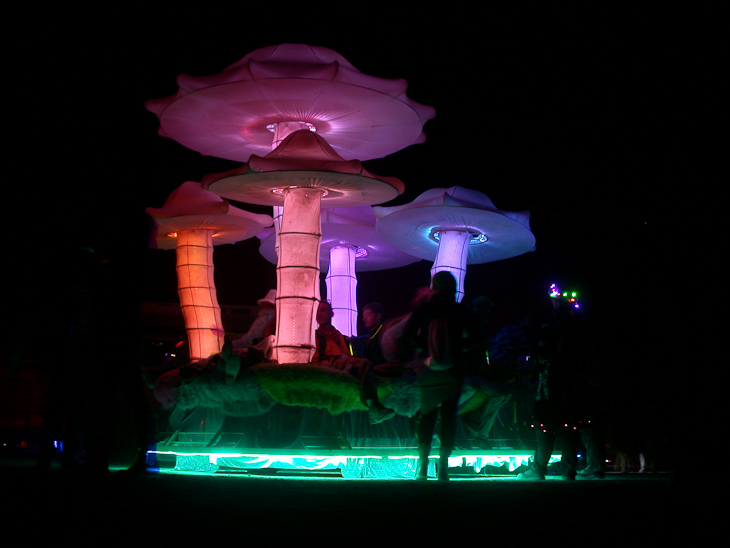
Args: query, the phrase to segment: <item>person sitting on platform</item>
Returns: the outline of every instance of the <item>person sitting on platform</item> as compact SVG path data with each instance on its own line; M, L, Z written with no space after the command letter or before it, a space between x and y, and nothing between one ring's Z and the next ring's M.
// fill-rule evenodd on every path
M267 337L275 334L275 326L276 314L275 309L276 289L270 289L264 298L258 300L259 312L249 329L245 334L235 338L231 337L232 349L241 349L258 344Z
M267 292L266 296L258 300L259 311L248 331L243 335L235 333L226 333L224 344L220 351L206 358L192 362L179 368L179 378L184 382L191 382L207 371L217 368L225 373L225 381L228 385L235 383L241 369L245 369L253 365L271 361L271 347L274 339L276 315L275 306L276 290L272 289Z
M312 364L338 369L346 372L358 380L361 388L361 398L364 404L368 407L371 423L376 424L392 418L395 414L393 410L384 407L378 398L376 381L372 362L366 359L354 357L351 352L346 338L332 325L331 321L334 314L330 302L320 301L316 317L319 326L316 332L316 349L312 360Z
M384 307L379 303L373 302L363 306L362 319L365 329L361 335L352 338L352 342L357 356L370 360L376 366L384 363L388 361L383 354L381 343L381 336L383 331L384 317Z
M373 370L377 376L391 378L406 375L415 375L414 363L410 357L398 354L396 341L402 329L398 329L397 326L403 318L396 318L386 321L384 308L380 303L372 302L363 307L362 317L365 329L361 335L351 338L350 341L354 355L369 360L373 365Z

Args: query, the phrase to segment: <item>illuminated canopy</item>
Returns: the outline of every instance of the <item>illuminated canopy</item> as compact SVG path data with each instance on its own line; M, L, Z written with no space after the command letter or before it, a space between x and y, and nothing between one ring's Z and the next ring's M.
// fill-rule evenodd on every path
M278 142L278 132L289 133L292 126L298 129L307 127L326 139L342 158L364 160L382 157L408 146L424 141L423 124L435 114L434 108L415 103L406 96L407 82L402 79L386 79L363 74L339 54L326 48L299 44L283 44L255 50L217 75L198 77L181 74L177 80L179 90L171 97L146 101L146 108L157 115L160 121L159 133L203 154L236 161L247 161L252 154L264 155Z
M463 295L463 282L467 264L479 264L510 258L535 250L535 238L529 227L529 212L510 212L497 209L488 197L481 192L456 186L448 188L438 188L427 190L409 204L390 207L377 206L372 208L377 219L376 230L385 239L403 251L420 258L434 261L432 275L441 270L450 270L457 278L459 295Z

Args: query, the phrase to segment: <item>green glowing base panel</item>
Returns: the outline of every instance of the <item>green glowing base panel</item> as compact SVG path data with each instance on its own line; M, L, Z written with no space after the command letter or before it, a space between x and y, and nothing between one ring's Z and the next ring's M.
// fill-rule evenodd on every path
M370 450L267 450L258 449L224 452L207 450L201 447L159 447L152 451L160 462L169 462L173 471L184 473L200 473L204 474L279 471L302 471L353 479L372 478L395 479L413 479L416 470L417 456L413 449L385 448L374 448ZM529 463L533 453L521 452L456 450L449 459L449 466L473 475L510 474ZM438 458L438 448L430 458L429 475L435 475ZM561 455L555 454L550 462L558 461Z

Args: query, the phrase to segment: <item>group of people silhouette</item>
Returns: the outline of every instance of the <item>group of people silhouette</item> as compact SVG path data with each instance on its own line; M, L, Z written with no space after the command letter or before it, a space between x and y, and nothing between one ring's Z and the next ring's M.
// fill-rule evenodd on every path
M388 421L396 414L384 405L378 398L377 377L416 376L419 411L415 420L415 431L418 445L419 463L416 478L424 481L428 476L428 463L434 436L439 438L438 480L448 481L448 458L455 448L455 433L459 400L467 377L473 374L488 351L484 317L475 302L468 306L456 300L456 279L450 272L439 272L433 276L430 287L419 289L408 314L387 320L384 307L375 301L362 307L361 317L364 328L358 336L345 337L332 325L333 311L327 300L318 303L315 347L312 364L346 372L357 380L372 424ZM573 452L575 436L567 434L565 424L570 424L573 432L596 432L585 428L590 417L579 404L590 402L588 362L581 357L591 353L589 338L583 336L586 328L576 310L564 307L561 299L552 299L556 305L554 320L541 331L539 362L541 368L538 395L535 405L535 419L544 426L537 429L537 449L532 468L523 475L526 479L540 479L545 476L547 462L555 445L555 439L562 437L563 460L568 464L567 479L576 474ZM240 369L266 360L275 328L275 289L258 301L259 313L247 333L230 338L220 353L206 360L206 366L225 370L227 382L234 382ZM595 463L591 473L602 474L601 437L590 440ZM200 364L187 364L180 368L181 380L192 380ZM53 450L44 446L41 468L47 469ZM144 422L145 406L140 404L140 421ZM140 425L144 440L149 432L144 425ZM143 462L144 442L140 442L140 458ZM118 378L108 384L119 384ZM580 340L583 346L572 345ZM136 389L127 393L140 394ZM94 392L102 399L105 394Z
M430 287L421 289L412 303L412 310L406 315L386 320L384 307L375 301L362 307L361 319L364 328L358 336L346 337L332 325L334 313L331 304L324 299L318 303L313 364L346 372L358 381L361 392L361 400L368 409L371 424L377 424L390 419L396 414L378 400L377 377L415 375L419 401L415 427L418 446L419 462L415 479L424 480L428 478L428 462L434 436L439 438L438 480L448 481L448 459L454 449L458 406L466 378L478 371L489 352L485 326L489 308L479 299L469 306L456 300L456 279L449 271L441 271L433 276ZM536 450L530 469L517 476L521 479L544 479L557 441L562 447L563 478L570 479L577 477L577 453L583 447L587 448L588 466L579 472L584 476L603 477L605 469L604 441L595 380L595 337L591 325L580 312L574 297L557 292L553 286L549 296L553 306L553 317L540 327L536 343L533 375L536 379L534 410ZM273 310L276 291L272 290L258 303L261 307L259 317L247 334L233 341L219 364L235 374L240 366L231 355L230 348L265 348L274 324Z
M448 481L448 459L454 449L458 405L467 376L478 368L473 362L483 358L487 352L483 319L472 307L456 301L456 280L449 271L434 274L430 288L420 293L409 314L386 322L384 306L376 302L365 305L362 310L363 332L352 338L345 337L332 324L333 311L329 302L320 301L317 313L316 349L312 363L345 371L357 379L361 386L362 400L368 407L372 424L391 419L395 412L384 407L377 398L376 376L409 374L417 377L419 411L416 426L419 460L416 479L425 480L428 476L428 461L435 434L439 439L438 480ZM588 466L580 472L585 476L604 477L605 463L600 418L590 406L597 401L590 369L595 368L595 350L590 325L576 307L573 298L552 293L551 300L554 306L553 319L541 326L537 352L537 374L539 379L534 410L537 449L530 469L519 475L519 479L545 479L547 468L558 438L562 446L563 478L574 479L577 474L577 453L583 445L587 450Z

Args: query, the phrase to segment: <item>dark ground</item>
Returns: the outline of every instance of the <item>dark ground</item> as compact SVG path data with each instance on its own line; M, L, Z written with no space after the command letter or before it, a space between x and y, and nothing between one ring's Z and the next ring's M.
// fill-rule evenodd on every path
M2 514L7 539L15 528L27 540L61 540L83 542L161 541L167 543L208 543L216 541L265 544L295 541L337 543L367 542L387 546L412 541L451 539L451 543L534 542L540 540L569 545L626 542L647 543L682 542L689 535L694 545L717 538L727 506L725 497L727 481L670 474L608 474L604 480L565 482L556 478L538 482L522 482L510 477L488 477L444 483L397 480L348 480L333 478L254 477L207 475L182 475L167 473L131 476L114 470L102 477L68 473L55 466L42 477L32 471L33 459L3 456L0 480L8 509Z

